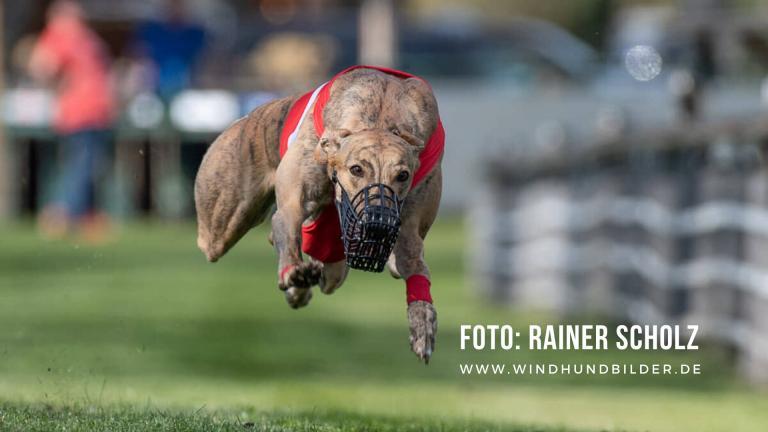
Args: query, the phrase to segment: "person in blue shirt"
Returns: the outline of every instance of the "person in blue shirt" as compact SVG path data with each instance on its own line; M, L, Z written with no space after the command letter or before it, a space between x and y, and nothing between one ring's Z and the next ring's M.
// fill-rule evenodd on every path
M148 21L139 25L136 32L136 40L139 53L149 59L155 68L156 76L154 89L163 99L168 99L190 85L195 64L200 57L205 46L206 36L204 28L188 19L185 0L168 0L165 19Z

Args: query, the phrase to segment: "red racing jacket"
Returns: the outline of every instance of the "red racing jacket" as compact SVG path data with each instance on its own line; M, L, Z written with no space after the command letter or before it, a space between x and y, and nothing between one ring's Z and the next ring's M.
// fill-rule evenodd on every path
M286 117L281 133L279 150L281 158L295 140L301 125L307 118L312 120L318 136L324 134L323 110L330 97L330 92L333 82L340 76L353 70L363 68L374 69L402 79L419 77L400 71L381 67L358 65L344 70L316 89L301 96L290 109ZM302 251L319 261L328 263L341 261L345 259L341 228L337 210L335 205L331 203L325 207L314 221L302 227ZM442 123L439 119L436 129L426 142L425 147L419 155L420 164L412 179L412 187L418 185L440 160L444 150L445 134ZM316 100L315 109L310 109Z

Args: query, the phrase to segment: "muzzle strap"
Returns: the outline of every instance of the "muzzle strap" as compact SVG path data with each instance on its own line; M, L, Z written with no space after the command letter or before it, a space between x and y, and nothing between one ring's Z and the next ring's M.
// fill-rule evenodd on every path
M431 281L424 275L417 274L409 277L406 281L407 305L415 301L424 301L429 303L433 303L433 301L430 293Z

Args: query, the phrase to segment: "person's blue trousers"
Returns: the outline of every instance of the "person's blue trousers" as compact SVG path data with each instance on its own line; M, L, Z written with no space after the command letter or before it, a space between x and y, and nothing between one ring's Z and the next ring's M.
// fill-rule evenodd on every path
M55 201L65 209L69 217L75 219L84 216L94 208L95 202L95 188L98 175L103 169L107 159L109 137L107 131L101 130L83 130L62 137L63 163L58 192Z

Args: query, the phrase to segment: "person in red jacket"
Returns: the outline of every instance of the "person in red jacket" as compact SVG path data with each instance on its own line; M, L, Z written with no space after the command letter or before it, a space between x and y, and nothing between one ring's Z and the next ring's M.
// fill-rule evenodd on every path
M96 234L105 226L103 217L94 212L94 185L98 171L103 164L109 142L108 133L115 116L115 102L112 89L108 56L101 40L86 24L82 7L75 0L58 0L48 9L47 24L32 50L29 67L30 74L37 80L56 83L56 102L53 126L61 141L64 158L61 176L55 198L43 211L40 218L40 229L49 236L59 237L65 234L74 226L80 227L85 235Z

